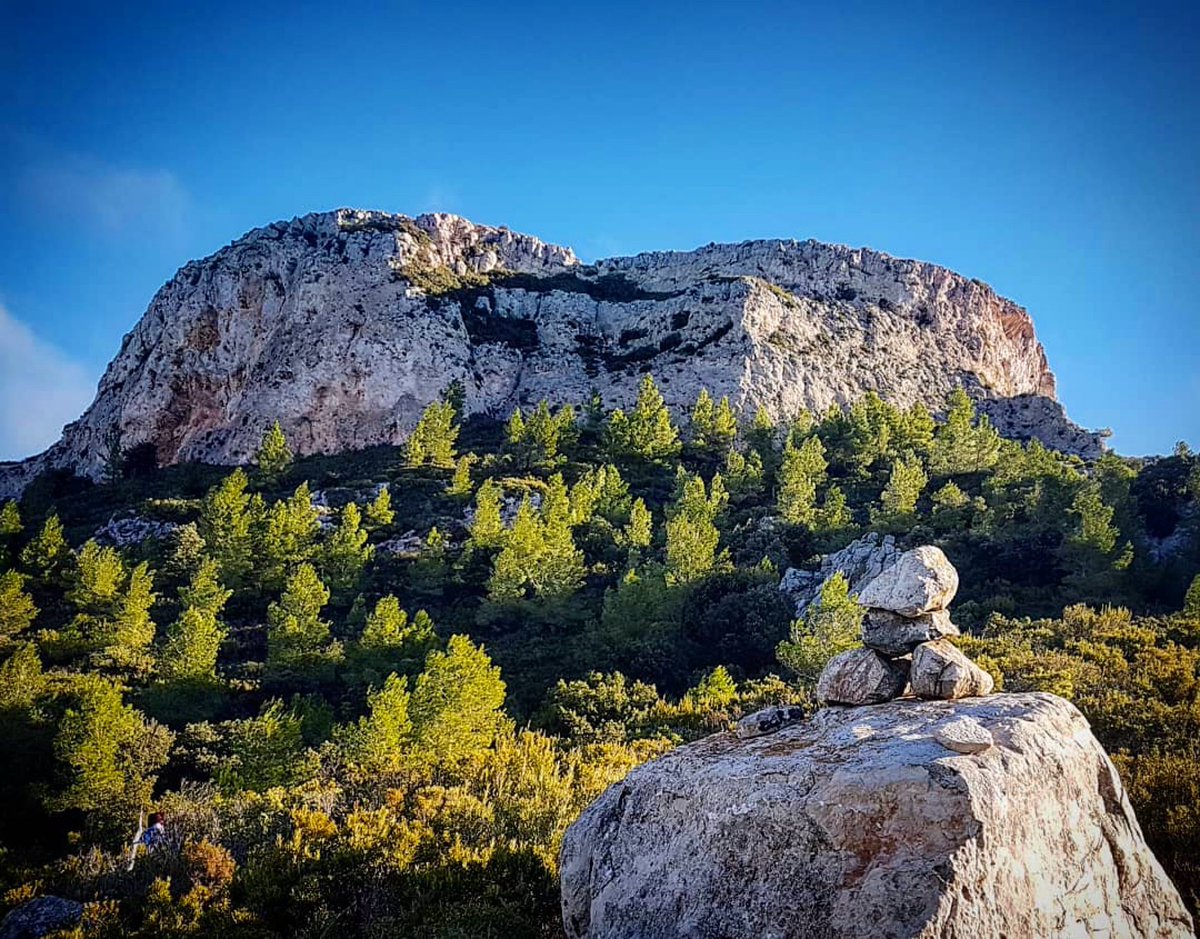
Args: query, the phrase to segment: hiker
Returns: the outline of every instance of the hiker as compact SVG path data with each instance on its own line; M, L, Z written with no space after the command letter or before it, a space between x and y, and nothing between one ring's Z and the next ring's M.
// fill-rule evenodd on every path
M147 853L152 853L165 836L165 820L163 814L155 812L150 814L148 826L141 835L139 842L144 848Z

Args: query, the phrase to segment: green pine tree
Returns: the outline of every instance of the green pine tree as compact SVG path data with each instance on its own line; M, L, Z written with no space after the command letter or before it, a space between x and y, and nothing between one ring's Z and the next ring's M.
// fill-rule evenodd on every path
M267 611L268 631L267 672L277 679L289 679L312 670L320 671L320 667L332 661L337 650L330 646L330 626L320 615L331 594L310 564L305 563L300 565L288 579L286 587L279 600L270 604Z
M778 476L777 510L782 518L791 523L812 526L817 518L816 500L818 488L826 479L827 465L823 443L817 436L810 436L798 447L790 440L786 443Z
M255 513L251 498L247 493L248 479L240 467L208 492L202 504L198 528L201 538L209 553L219 565L222 582L236 589L246 582L253 568L254 557L253 528L256 522Z
M32 575L36 583L47 588L60 586L65 582L71 559L71 550L66 541L63 527L58 515L49 516L38 534L26 545L21 554L21 563L25 570Z
M38 610L31 596L24 591L26 576L14 570L10 570L0 573L0 638L12 639L30 628L37 616Z
M914 519L918 500L928 482L928 478L920 461L914 454L894 461L888 481L881 495L881 505L878 511L872 511L873 520L886 524L899 525L910 525Z
M620 409L613 411L608 424L608 443L611 454L619 458L656 462L672 458L680 452L681 446L678 429L672 423L668 409L651 375L647 373L642 380L633 410L627 415Z
M491 745L502 724L505 687L500 674L482 648L473 644L467 636L451 636L445 651L430 652L423 672L417 677L408 708L417 747L428 761L441 765L458 765Z
M350 501L342 510L339 525L325 543L322 550L323 570L327 582L336 591L351 591L356 587L365 567L373 559L375 548L367 543L368 533L362 528L360 511L356 503Z
M860 633L863 611L849 591L849 583L839 570L823 584L817 601L810 605L802 619L793 622L789 640L781 641L777 649L777 655L781 663L793 672L805 683L815 683L829 660L841 652L856 648L861 644Z
M985 414L977 419L975 405L963 389L957 388L950 394L945 422L936 428L930 452L930 471L936 475L958 475L985 471L996 464L1001 448L1001 439Z
M255 456L255 462L262 477L270 481L278 480L290 467L293 460L293 455L279 421L275 421L264 433Z
M380 488L375 498L368 506L366 512L366 527L372 531L387 528L393 524L396 515L391 504L391 496L389 486L384 484Z
M367 699L368 714L360 718L358 722L337 734L337 739L350 761L369 772L394 772L403 766L413 741L413 723L410 717L410 698L407 679L393 673L389 675L378 690L370 692Z
M698 475L682 477L679 495L668 511L666 526L666 565L669 579L676 583L687 583L698 579L725 565L727 552L717 555L720 533L715 523L728 501L728 495L724 488L720 475L714 476L711 486L706 489L703 479Z
M477 490L475 509L469 529L469 546L475 549L486 549L498 547L504 540L506 534L502 519L503 490L493 479L486 479Z
M445 401L434 401L427 406L406 444L406 462L412 468L426 465L449 468L453 466L456 458L455 446L460 429L456 421L456 411L454 405Z
M179 617L169 629L160 658L159 671L166 681L205 684L214 683L217 677L216 668L220 648L229 630L220 619L224 606L233 593L220 585L219 568L215 561L205 558L188 585L180 589L180 598L183 608Z

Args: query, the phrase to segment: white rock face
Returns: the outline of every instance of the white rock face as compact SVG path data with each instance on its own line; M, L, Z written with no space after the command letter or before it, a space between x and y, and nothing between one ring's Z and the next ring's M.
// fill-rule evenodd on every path
M573 939L865 939L977 939L981 937L1092 937L1176 939L1193 936L1191 919L1177 892L1146 845L1117 773L1080 713L1065 700L1047 694L1017 694L954 702L892 702L865 709L829 709L771 735L742 740L728 732L682 747L635 770L591 805L565 835L561 856L562 907L566 934ZM991 735L995 745L983 752L960 756L934 739L938 728L966 716Z
M859 595L858 601L862 606L892 612L904 617L917 617L923 614L947 608L957 591L959 580L957 572L939 547L924 545L903 553L894 564L868 583Z
M125 448L151 442L162 464L191 459L230 464L248 459L266 426L278 418L297 453L336 451L403 440L426 405L454 378L465 383L468 410L505 416L519 402L582 402L596 386L610 406L629 403L645 370L653 371L670 406L684 410L703 386L749 413L761 405L778 417L852 401L872 389L901 407L921 400L937 411L952 388L961 385L980 400L1028 396L1049 403L1021 416L1013 432L1095 457L1101 441L1064 420L1056 403L1054 379L1027 313L981 283L929 264L813 241L755 241L581 264L570 249L449 215L406 216L341 209L258 228L206 259L187 264L160 290L100 382L96 401L47 454L0 473L0 491L14 492L46 466L68 466L95 477L102 468L105 436L117 426Z

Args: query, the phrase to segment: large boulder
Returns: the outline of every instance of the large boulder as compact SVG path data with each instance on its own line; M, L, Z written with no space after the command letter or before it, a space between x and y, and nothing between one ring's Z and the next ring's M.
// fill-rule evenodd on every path
M859 648L840 653L829 661L819 677L815 695L819 701L829 704L857 706L888 701L903 694L908 682L908 661L891 661L871 649Z
M993 678L946 639L921 643L913 652L909 677L913 694L923 698L952 699L991 694L994 686Z
M1179 895L1146 844L1115 769L1079 712L1067 700L1032 692L958 701L897 701L863 709L825 709L809 720L748 740L725 732L677 749L639 768L596 800L566 833L561 854L562 911L570 939L757 939L1049 937L1192 937L1192 921ZM995 742L981 753L961 754L936 741L938 728L962 717L973 719Z
M54 896L43 896L26 902L10 911L0 922L0 939L39 939L52 933L73 928L81 921L84 907L79 902Z
M925 545L903 553L896 562L868 583L857 597L862 606L890 611L905 617L915 617L925 613L947 608L958 589L959 579L957 572L941 550L935 546Z

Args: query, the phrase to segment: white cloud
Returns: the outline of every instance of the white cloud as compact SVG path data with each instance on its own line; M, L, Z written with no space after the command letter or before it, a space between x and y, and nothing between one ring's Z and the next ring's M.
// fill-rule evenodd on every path
M177 238L185 233L190 207L188 193L170 170L116 166L85 156L58 153L50 155L43 151L19 172L16 188L33 211L52 214L59 220L92 227L105 234L119 234L131 231L152 232L156 235Z
M0 303L0 459L19 459L38 453L57 440L65 424L76 419L91 401L95 393L96 381L86 368L71 359L55 346L37 337L28 326L14 317Z

